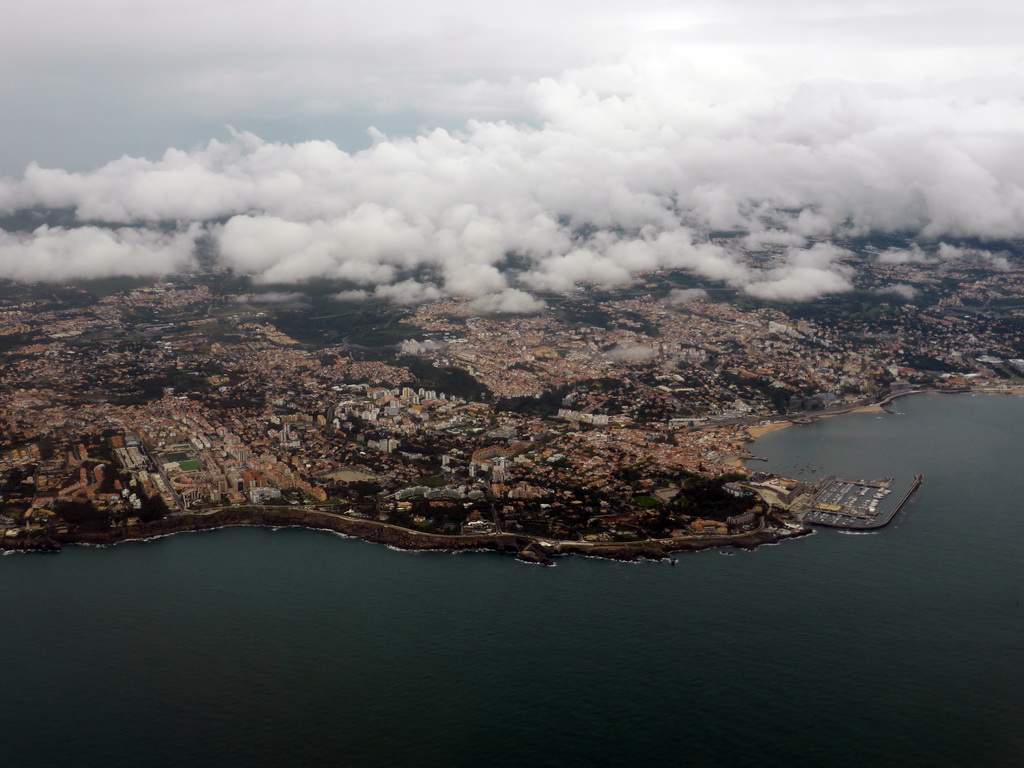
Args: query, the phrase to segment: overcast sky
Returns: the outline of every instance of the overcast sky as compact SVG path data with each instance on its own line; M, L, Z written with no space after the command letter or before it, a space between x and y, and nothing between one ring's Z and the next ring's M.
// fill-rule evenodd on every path
M481 2L388 0L359 4L329 0L95 0L41 0L8 8L0 32L0 138L3 142L0 212L35 206L74 207L82 220L115 223L118 229L50 229L31 236L0 232L0 275L30 279L48 274L153 273L189 267L191 243L212 217L229 221L211 229L226 263L266 281L293 282L320 276L349 278L367 292L403 301L457 292L503 307L530 306L529 290L565 290L584 278L620 282L639 269L684 265L758 295L803 298L850 287L836 252L813 251L808 236L854 230L910 228L928 237L1024 237L1024 14L1020 3L1006 2L763 0ZM791 247L789 259L770 274L756 274L703 241L706 229L736 226L759 230L751 236ZM499 267L511 249L535 265L513 286ZM765 225L767 211L777 207L805 208L800 218ZM436 273L433 282L408 284L402 275L424 265ZM149 227L160 219L180 222L173 236ZM571 235L581 223L597 228L586 243Z

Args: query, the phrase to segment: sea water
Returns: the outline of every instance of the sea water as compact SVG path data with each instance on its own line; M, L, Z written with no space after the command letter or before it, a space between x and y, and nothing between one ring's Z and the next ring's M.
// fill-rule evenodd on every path
M519 766L830 766L1021 765L1024 746L1024 565L1019 554L1024 525L1024 473L1020 473L1024 399L1012 396L914 396L897 401L895 414L855 414L775 432L757 441L755 452L770 461L753 465L793 476L896 477L895 494L921 472L925 483L887 529L855 536L832 530L726 558L716 551L679 555L677 567L560 557L555 568L532 567L495 553L405 553L316 531L235 528L122 545L0 558L0 700L4 711L0 756L2 766Z

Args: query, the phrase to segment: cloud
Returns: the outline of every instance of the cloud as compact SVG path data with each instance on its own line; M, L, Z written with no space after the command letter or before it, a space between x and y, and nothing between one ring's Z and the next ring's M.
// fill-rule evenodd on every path
M810 214L806 218L803 214L808 212L801 212L800 217L793 225L798 231L792 231L780 229L766 229L750 233L742 239L742 244L745 250L756 251L775 246L804 246L806 241L805 234L828 234L832 229L825 220ZM814 231L816 223L822 231ZM814 224L808 223L813 220Z
M514 292L569 292L582 283L625 286L637 272L680 268L767 300L804 300L851 289L851 269L809 239L905 231L935 240L1024 238L1024 73L999 55L957 58L959 69L929 50L903 57L896 51L879 51L879 81L872 80L873 60L860 73L843 70L841 57L824 57L810 80L795 60L696 47L692 52L629 53L519 82L527 121L469 119L459 130L434 129L408 139L375 132L370 148L346 153L331 141L273 142L242 130L190 150L170 149L156 159L123 157L86 172L30 165L21 179L0 180L0 206L9 212L41 207L72 209L83 224L101 222L146 233L158 223L204 224L215 242L219 264L266 284L297 284L320 278L348 281L376 297L404 304L462 295L489 305L525 301ZM755 6L732 0L710 33L724 40L754 32L746 14L761 14ZM878 254L882 263L903 263L934 258L917 246ZM769 267L744 257L744 249L782 255ZM725 231L747 233L728 245L713 236ZM795 4L781 15L810 23ZM189 269L190 259L159 261ZM673 13L650 6L651 19ZM604 11L622 19L612 4Z
M917 243L912 244L910 248L903 249L891 248L877 254L877 260L881 263L893 264L953 262L959 261L979 262L997 270L1006 271L1011 269L1011 264L1004 253L995 253L985 249L960 247L941 241L934 250L926 251Z
M940 243L937 252L938 258L945 261L961 260L986 263L993 268L1003 271L1009 271L1011 266L1005 254L992 252L984 249L958 247L945 243Z
M628 362L645 362L654 358L657 354L656 350L649 346L640 345L638 346L617 346L605 352L604 356L617 361Z
M853 286L850 280L853 270L849 266L835 263L836 259L850 254L845 250L830 244L817 243L809 249L789 248L783 263L761 272L757 279L742 288L745 293L765 300L805 301L829 294L840 293L852 290Z
M522 279L528 284L537 289L557 292L567 292L573 290L580 282L589 282L605 285L620 285L628 283L631 279L630 271L618 261L589 248L578 248L564 255L552 254L541 262L537 268L525 274Z
M300 292L268 292L264 293L254 293L236 296L235 300L239 302L253 304L282 305L292 305L299 306L308 305L308 296Z
M918 294L918 289L910 284L902 283L896 283L881 287L875 289L875 293L882 294L892 294L908 302L913 300Z
M367 300L370 296L369 292L359 289L355 289L338 292L330 295L331 299L342 302L362 302Z
M745 293L761 299L779 301L804 301L814 299L824 295L844 292L852 290L852 285L846 277L828 270L806 267L788 267L777 270L771 279L751 284L744 288Z
M0 230L0 277L24 281L58 281L115 276L149 276L162 275L194 269L196 265L193 256L195 241L202 231L197 223L183 231L171 234L132 228L109 229L87 226L69 229L58 227L41 226L30 234L17 234Z
M417 341L412 339L407 339L402 342L400 346L400 353L408 355L419 355L426 354L437 351L446 347L443 343L429 339L421 341Z
M378 285L373 294L375 298L381 298L401 305L426 303L443 297L444 293L434 285L429 283L423 284L410 279L390 285Z
M483 296L472 301L468 305L471 310L483 313L514 314L534 314L546 308L547 303L519 289L509 288L500 293Z
M966 103L998 90L1013 99L1020 70L1020 48L1014 32L1024 26L1024 12L1011 0L977 0L970 5L924 0L892 0L886 4L781 0L768 7L750 0L637 0L627 5L606 0L482 4L458 0L383 0L371 6L320 0L253 0L241 14L236 0L189 0L171 5L154 0L79 2L49 0L22 6L0 26L0 103L4 104L4 150L0 173L20 173L31 159L49 167L88 168L124 154L153 157L169 146L190 148L211 135L211 126L228 122L284 142L327 136L349 148L365 147L367 125L408 136L437 125L453 127L475 119L542 125L534 83L573 70L584 94L616 95L646 79L665 92L657 109L672 113L664 128L685 135L708 122L730 128L722 118L729 108L772 104L781 86L816 78L825 83L882 84L892 93L926 94L952 83ZM840 135L857 104L837 92L825 110L794 109L787 136Z
M690 289L673 289L670 293L667 300L671 305L682 305L700 301L706 301L708 298L708 293L705 289L699 288L694 288Z
M924 263L935 259L926 252L915 242L910 248L890 248L879 253L876 258L878 262L885 264L895 264Z

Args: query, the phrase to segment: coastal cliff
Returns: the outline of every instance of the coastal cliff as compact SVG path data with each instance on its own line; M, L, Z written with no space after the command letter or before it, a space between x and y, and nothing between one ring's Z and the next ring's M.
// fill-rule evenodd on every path
M310 508L231 507L198 514L175 515L154 521L99 530L67 529L61 531L38 529L16 537L7 536L0 539L0 549L23 551L58 551L65 545L107 546L127 541L149 539L178 533L203 531L232 526L295 527L330 531L405 550L441 550L450 551L487 550L512 553L525 562L550 565L553 556L574 554L627 561L666 559L673 551L693 551L728 546L750 549L805 533L782 528L762 528L746 534L645 540L634 542L608 542L596 543L547 539L507 533L471 535L444 535L421 532L377 521L357 518Z

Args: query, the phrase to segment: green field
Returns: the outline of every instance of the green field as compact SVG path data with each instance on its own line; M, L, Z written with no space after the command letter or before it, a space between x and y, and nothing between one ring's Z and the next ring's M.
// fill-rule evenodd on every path
M184 461L179 461L178 464L182 471L188 472L201 470L202 466L201 462L197 460L186 460Z
M633 501L641 507L646 508L661 506L662 504L661 500L651 496L638 496L633 498Z

